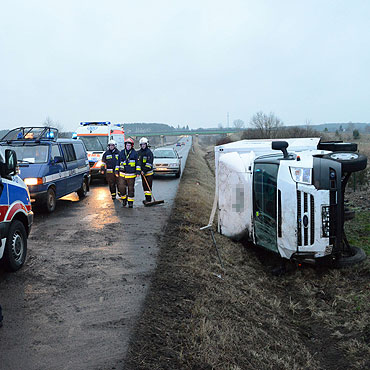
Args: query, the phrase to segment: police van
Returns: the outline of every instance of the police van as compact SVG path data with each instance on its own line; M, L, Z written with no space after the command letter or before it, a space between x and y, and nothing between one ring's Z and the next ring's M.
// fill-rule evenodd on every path
M124 149L124 131L121 124L112 124L109 122L81 122L79 127L73 137L83 141L87 150L90 169L91 176L94 178L104 176L99 172L103 162L101 161L103 153L107 150L108 142L110 139L117 141L117 147L120 151Z
M0 150L0 244L0 260L5 267L11 271L15 271L22 267L25 261L27 252L27 238L30 232L33 220L33 213L31 209L31 204L29 192L26 185L17 174L17 164L16 153L12 150Z
M30 192L31 198L35 205L40 206L48 212L54 212L56 205L56 200L64 196L76 191L80 198L85 197L89 188L90 178L89 167L86 149L82 141L70 139L58 139L58 129L47 127L21 127L9 131L0 141L0 145L4 150L11 149L15 151L17 155L18 164L20 171L20 176L28 187Z

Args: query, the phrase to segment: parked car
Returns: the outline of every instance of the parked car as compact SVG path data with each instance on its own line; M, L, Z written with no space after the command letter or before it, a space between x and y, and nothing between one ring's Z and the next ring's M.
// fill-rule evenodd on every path
M33 214L31 207L30 195L26 185L17 174L17 164L16 153L12 150L7 149L5 150L0 150L0 241L0 260L7 270L11 271L15 271L21 268L26 260L27 250L27 239L30 232L33 220Z
M181 174L181 158L175 150L171 147L162 147L154 150L153 155L154 153L154 174L174 174L176 178L179 178Z
M344 229L344 222L348 217L344 204L345 187L352 172L360 171L366 168L368 158L357 152L357 144L328 142L324 143L317 138L279 140L245 140L215 147L216 185L216 194L218 202L218 224L219 232L235 239L246 239L258 246L268 249L284 258L314 263L321 261L330 261L340 266L345 266L363 260L366 256L363 250L349 244ZM287 150L289 144L289 154Z
M58 139L58 130L50 127L22 127L9 131L0 141L0 145L4 150L11 149L16 152L20 171L20 176L28 187L30 192L31 198L37 206L41 206L48 212L54 212L56 205L56 200L75 191L81 199L86 195L89 188L90 179L89 166L86 150L82 140L64 139Z
M181 148L181 144L182 143L178 142L177 141L176 146L180 146Z

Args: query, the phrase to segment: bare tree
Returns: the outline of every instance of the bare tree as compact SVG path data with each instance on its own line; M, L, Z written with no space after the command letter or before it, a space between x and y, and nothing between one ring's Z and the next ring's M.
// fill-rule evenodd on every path
M245 124L243 120L239 119L237 119L233 121L233 126L238 129L242 129L243 128Z
M52 120L50 116L47 116L43 123L43 126L48 127L52 127L58 129L58 131L63 131L63 127L61 123L57 121Z
M284 123L277 117L271 111L269 115L267 115L261 111L255 114L251 119L250 123L252 127L259 131L261 138L275 138L277 135L279 129L284 127Z

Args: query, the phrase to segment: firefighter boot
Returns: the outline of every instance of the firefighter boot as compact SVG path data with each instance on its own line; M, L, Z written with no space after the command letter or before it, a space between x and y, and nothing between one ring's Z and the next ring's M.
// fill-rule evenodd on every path
M125 207L127 204L127 199L123 199L122 202L122 207Z
M115 193L111 193L112 199L113 200L117 199L116 198L116 194Z
M133 201L128 201L128 208L133 208Z
M151 202L151 196L149 195L145 195L145 201L147 202Z

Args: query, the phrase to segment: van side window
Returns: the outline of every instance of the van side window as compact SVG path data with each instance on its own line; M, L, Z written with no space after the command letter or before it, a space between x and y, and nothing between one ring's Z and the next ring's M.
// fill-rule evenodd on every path
M58 145L57 144L53 144L55 145L52 145L51 150L51 157L52 161L56 156L61 156L60 150Z
M77 159L86 159L87 157L86 152L82 143L75 143L74 146L75 151Z
M76 154L74 149L73 144L62 144L62 148L64 153L66 162L71 162L76 160Z

